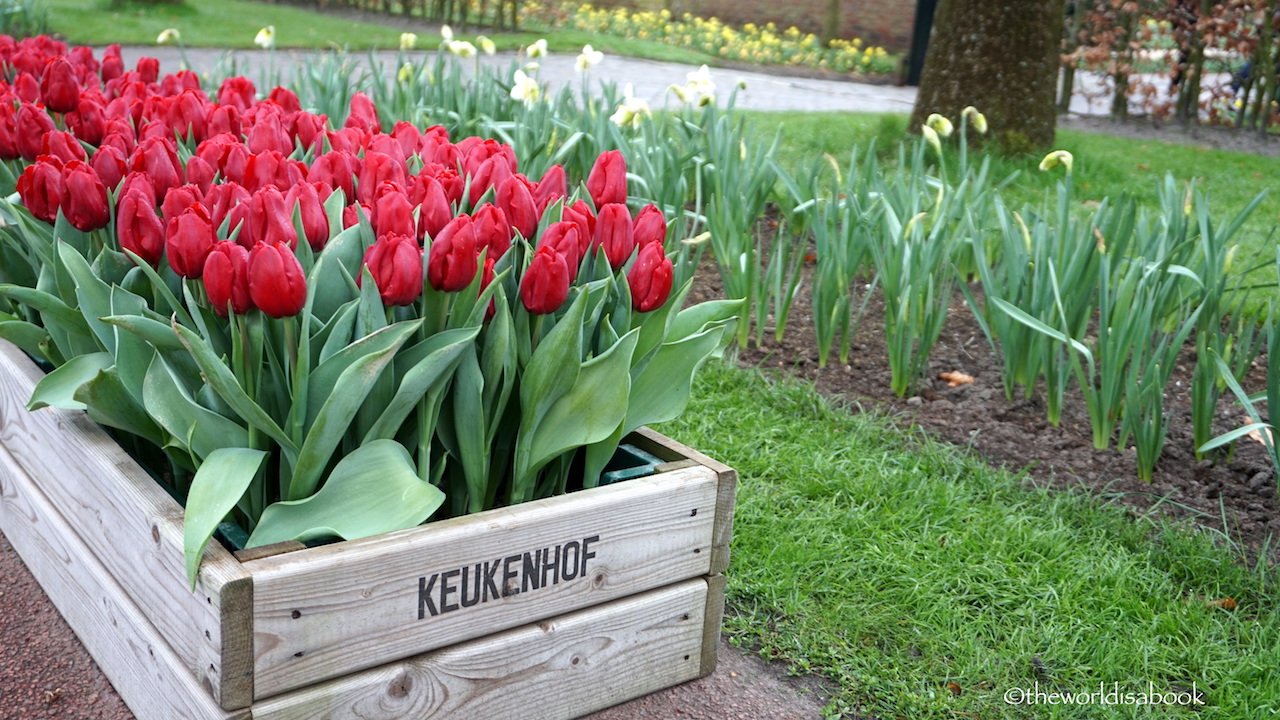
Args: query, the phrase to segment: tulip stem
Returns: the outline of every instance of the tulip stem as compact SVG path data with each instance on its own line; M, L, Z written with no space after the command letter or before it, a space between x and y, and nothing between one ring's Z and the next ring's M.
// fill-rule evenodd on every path
M537 349L542 333L542 328L545 316L542 314L533 315L533 323L530 341L530 354Z

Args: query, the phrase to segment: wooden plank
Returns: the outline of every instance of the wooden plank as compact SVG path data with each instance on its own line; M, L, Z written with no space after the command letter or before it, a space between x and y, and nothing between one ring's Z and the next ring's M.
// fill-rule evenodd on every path
M0 447L0 527L57 608L139 720L249 720L248 710L223 711L175 654L75 532L7 451Z
M717 474L706 467L694 467L365 539L303 550L244 564L254 578L255 700L356 671L708 573L718 485Z
M524 720L569 720L700 676L708 587L705 579L698 578L422 655L254 704L253 720L428 720L448 718L520 718Z
M629 436L629 441L641 449L669 462L678 462L684 459L690 459L716 472L720 481L715 513L716 521L713 533L711 567L710 574L721 574L728 568L733 528L733 516L736 497L737 473L734 469L647 427L641 427Z
M713 673L718 663L719 638L724 615L726 579L722 574L706 577L708 590L704 612L704 633L699 677L705 677Z
M83 413L50 408L29 413L24 406L42 373L18 348L0 340L0 444L54 506L197 679L206 686L224 708L247 707L252 697L252 638L247 617L235 617L235 607L249 604L249 579L236 560L215 542L205 552L198 586L194 594L187 583L182 548L182 509L98 426ZM235 621L236 627L224 636L222 623ZM223 608L223 594L234 596L228 608Z

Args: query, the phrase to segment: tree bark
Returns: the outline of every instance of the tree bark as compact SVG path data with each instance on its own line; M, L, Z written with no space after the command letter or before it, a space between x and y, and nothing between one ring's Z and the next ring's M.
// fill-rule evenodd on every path
M827 0L823 28L823 36L822 38L824 45L829 46L832 41L840 37L841 30L840 26L841 4L840 0Z
M972 105L984 114L994 137L1007 152L1024 152L1047 146L1053 142L1056 119L1055 104L1062 33L1064 0L940 0L910 127L917 130L929 113L939 113L956 121L965 106Z

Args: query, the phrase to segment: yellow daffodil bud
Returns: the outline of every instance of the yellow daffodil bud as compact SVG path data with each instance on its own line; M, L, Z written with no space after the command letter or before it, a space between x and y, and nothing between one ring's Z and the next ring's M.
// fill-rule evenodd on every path
M254 42L256 45L264 49L272 49L275 45L275 29L273 25L269 25L260 29L255 37Z
M1072 173L1073 164L1073 156L1069 151L1061 150L1054 150L1045 156L1039 164L1040 171L1048 171L1060 165L1064 165L1068 174Z
M936 132L939 137L944 138L950 137L953 132L953 125L951 121L945 117L937 113L933 113L927 117L925 124Z
M979 134L986 134L988 130L988 125L985 116L973 106L966 106L962 112L962 116L966 118L969 125L973 127Z
M399 48L402 51L413 49L417 41L417 37L416 33L406 32L400 35Z
M158 44L167 44L180 42L182 36L177 28L165 28L158 36L156 42Z

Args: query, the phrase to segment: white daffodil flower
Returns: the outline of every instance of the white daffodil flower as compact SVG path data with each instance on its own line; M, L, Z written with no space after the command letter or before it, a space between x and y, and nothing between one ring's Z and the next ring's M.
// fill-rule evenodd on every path
M920 129L923 137L938 155L941 155L942 151L939 135L933 128L928 125L922 125Z
M687 97L686 102L690 102L700 107L706 106L714 103L716 86L712 79L708 66L702 65L698 70L688 73L685 89Z
M582 51L577 58L575 65L575 70L580 73L588 71L603 60L604 56L602 52L594 50L590 44L584 46Z
M638 128L642 120L651 114L650 106L645 100L634 97L633 85L629 83L624 86L624 99L610 119L620 127Z
M275 29L273 25L269 25L260 29L255 37L254 42L256 45L264 49L270 49L275 47Z
M401 51L410 50L415 47L417 40L417 34L410 32L405 32L400 35L399 48Z
M448 43L452 42L454 37L452 29L448 24L441 26L440 33L444 43Z
M541 38L529 46L526 51L527 56L530 60L541 58L547 55L548 51L547 42L545 38Z
M947 138L951 136L954 130L952 122L947 118L937 113L933 113L926 118L925 124L936 132L939 137L943 138Z
M181 40L181 35L178 29L174 28L165 28L158 36L156 42L158 44L165 44L176 43Z
M962 116L966 118L969 124L980 134L986 134L988 130L988 125L985 116L973 106L967 106L962 112Z
M476 42L481 51L487 55L492 56L496 53L496 45L491 39L483 35L481 35L476 37Z
M449 41L448 46L449 52L462 59L469 59L475 57L477 50L473 44L467 41Z
M1039 164L1040 171L1048 171L1060 165L1064 165L1068 174L1072 173L1073 164L1073 156L1069 151L1061 150L1054 150L1046 155Z
M518 69L514 72L513 81L513 85L509 95L512 99L521 101L528 105L532 105L540 99L541 93L541 89L536 81L522 70Z

